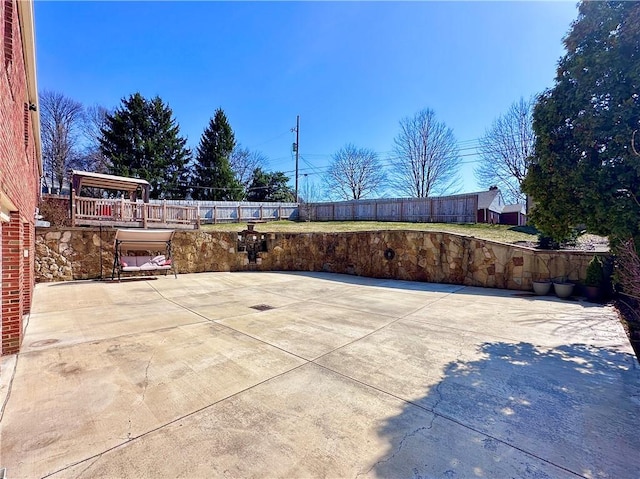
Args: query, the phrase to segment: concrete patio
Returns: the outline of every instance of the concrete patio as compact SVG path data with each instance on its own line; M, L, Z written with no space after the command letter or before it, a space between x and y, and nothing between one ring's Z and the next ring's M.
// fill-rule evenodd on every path
M313 273L205 273L119 283L77 282L38 284L21 355L3 358L1 387L4 407L0 427L0 468L7 467L7 478L222 477L565 478L638 478L640 467L640 368L613 308L580 301L566 301L510 291Z

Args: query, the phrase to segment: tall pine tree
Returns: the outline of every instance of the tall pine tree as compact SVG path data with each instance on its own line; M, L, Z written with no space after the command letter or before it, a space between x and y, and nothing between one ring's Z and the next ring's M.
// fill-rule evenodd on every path
M192 187L192 195L194 199L218 201L235 201L243 199L244 195L243 187L236 179L230 163L231 154L235 146L235 139L234 134L222 109L218 108L202 135L197 149L195 161L193 166Z
M271 202L293 202L295 197L294 193L288 185L289 179L283 172L273 172L269 173L265 172L260 168L256 168L253 173L252 181L247 191L247 200L258 202L262 201Z
M111 174L146 179L151 185L150 198L184 198L187 190L187 165L192 154L186 146L186 140L179 135L179 127L174 119L172 110L158 96L148 101L138 92L122 100L122 105L111 114L107 114L105 127L101 129L102 136L99 140L102 154L111 161Z
M540 96L533 112L533 124L536 137L535 150L522 188L534 198L533 222L541 230L559 240L568 237L572 225L585 224L590 232L609 236L613 243L633 236L640 242L640 157L634 154L632 144L634 132L640 129L640 2L612 1L608 2L582 1L579 7L579 16L564 41L567 52L559 63L554 87Z

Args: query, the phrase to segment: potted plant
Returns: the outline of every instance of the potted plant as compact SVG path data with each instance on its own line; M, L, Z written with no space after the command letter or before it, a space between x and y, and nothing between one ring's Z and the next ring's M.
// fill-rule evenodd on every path
M556 294L559 298L567 298L572 295L575 284L567 281L565 277L562 277L554 279L553 284L554 290Z
M536 280L532 281L533 291L534 289L535 294L540 295L548 295L551 289L552 283L550 280L539 279L541 280Z
M585 286L585 290L586 296L589 301L596 302L600 300L602 296L602 289L605 280L604 267L602 260L599 256L594 256L589 263L586 271Z
M575 266L568 257L563 255L558 257L558 259L563 258L567 266L561 269L564 274L560 276L553 279L553 284L554 290L556 294L559 298L569 298L573 293L575 286L576 285L568 280L568 279L574 271Z
M532 280L533 291L538 295L546 295L550 292L552 285L550 278L550 269L547 261L546 261L540 257L537 258L543 263L547 270L546 280L541 274L538 280Z

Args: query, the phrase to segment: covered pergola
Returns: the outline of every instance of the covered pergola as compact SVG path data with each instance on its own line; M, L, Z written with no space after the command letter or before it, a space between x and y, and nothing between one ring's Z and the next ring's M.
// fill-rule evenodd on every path
M76 170L72 170L70 199L71 217L73 226L99 226L155 228L199 228L199 214L197 207L166 204L166 200L161 203L150 203L150 184L147 180ZM127 192L129 196L128 202L122 194L118 199L97 198L80 196L82 187L89 187L112 191Z
M139 190L142 191L141 198L144 203L149 203L150 186L149 182L145 180L137 178L133 178L90 172L76 170L72 170L72 183L71 187L72 203L74 194L79 195L82 187L92 187L105 190L122 191L127 191L132 202L137 201L137 194Z

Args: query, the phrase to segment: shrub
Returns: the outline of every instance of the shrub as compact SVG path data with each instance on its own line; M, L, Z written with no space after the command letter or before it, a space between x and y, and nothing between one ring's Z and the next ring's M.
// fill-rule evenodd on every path
M69 199L50 196L44 196L40 203L39 210L44 220L50 222L51 226L61 227L62 226L71 226L71 220L69 216Z
M543 233L538 233L538 249L555 250L568 247L576 247L579 237L586 233L586 231L583 226L570 228L568 233L560 240L557 240Z
M538 238L539 248L545 250L556 250L560 247L559 243L549 236L541 234L539 234Z
M586 273L585 285L597 287L602 286L605 280L604 267L602 260L599 256L594 256L589 263L587 268Z
M616 248L616 253L615 276L616 281L624 293L637 299L640 298L640 257L636 249L635 244L633 239L629 239L620 243Z

